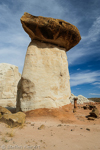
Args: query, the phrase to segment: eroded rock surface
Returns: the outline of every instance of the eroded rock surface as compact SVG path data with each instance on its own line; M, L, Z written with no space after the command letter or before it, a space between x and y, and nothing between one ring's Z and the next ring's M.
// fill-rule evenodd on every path
M2 122L7 124L11 127L16 127L24 124L25 122L26 116L27 115L22 112L15 113L13 114L7 109L1 106L0 107L0 122Z
M17 89L17 85L21 77L21 75L18 71L18 67L17 67L13 65L4 63L0 63L0 106L7 107L15 107L16 105L16 101Z
M65 48L61 48L49 43L44 43L34 40L29 44L26 55L23 71L21 80L18 86L18 92L17 107L17 111L22 110L22 111L26 111L33 110L39 108L56 108L70 103L69 97L71 96L70 86L69 79L70 79L69 75L67 58L65 50Z
M38 18L37 16L33 16L27 13L23 13L25 14L21 17L21 22L24 29L27 32L31 39L31 42L28 47L26 55L25 60L22 76L20 81L18 85L18 90L16 110L28 111L40 108L57 108L65 105L70 103L69 97L71 96L70 86L69 79L70 79L69 74L67 58L66 53L69 49L78 44L81 39L81 37L78 28L73 25L60 19L48 18L40 16Z
M59 19L50 18L39 16L37 17L25 12L23 16L21 18L21 22L24 29L29 35L32 40L38 40L50 43L52 43L59 46L64 47L66 50L67 51L73 47L78 44L81 39L81 37L79 31L76 26L73 25L63 20Z

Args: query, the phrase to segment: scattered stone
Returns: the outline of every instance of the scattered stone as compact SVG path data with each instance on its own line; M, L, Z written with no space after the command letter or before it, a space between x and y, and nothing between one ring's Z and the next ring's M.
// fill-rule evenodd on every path
M38 130L45 129L45 125L41 125L38 129Z
M90 131L89 127L88 129L87 127L86 130Z
M89 109L91 110L97 106L94 105L89 105Z
M63 124L58 124L58 126L57 127L63 126L61 125Z
M89 106L87 105L82 107L85 109L89 109Z
M90 111L90 117L91 117L99 118L99 111L95 106L92 111L91 113Z
M35 124L36 123L31 123L31 126L34 126Z
M27 121L26 124L31 124L31 122L29 121Z
M71 131L74 131L74 129L71 129Z
M95 118L93 117L88 117L88 120L95 120Z

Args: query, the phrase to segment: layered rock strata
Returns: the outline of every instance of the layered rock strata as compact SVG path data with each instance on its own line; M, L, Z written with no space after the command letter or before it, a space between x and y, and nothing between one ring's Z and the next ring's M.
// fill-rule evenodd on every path
M21 75L18 70L18 67L17 67L13 65L4 63L0 63L0 106L7 107L15 107L16 105L16 101L17 89L17 85L21 77Z

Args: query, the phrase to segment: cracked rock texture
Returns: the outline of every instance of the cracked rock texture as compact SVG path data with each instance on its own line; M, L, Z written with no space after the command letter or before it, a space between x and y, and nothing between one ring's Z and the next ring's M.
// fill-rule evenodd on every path
M21 75L18 70L18 67L17 67L13 65L4 63L0 63L0 106L7 107L15 107L16 105L17 88L17 85L21 77Z
M46 43L41 42L36 40L33 40L29 45L27 51L21 80L19 83L18 88L17 106L17 111L21 110L24 111L33 110L39 108L56 108L70 103L69 97L71 96L70 86L69 79L70 79L69 74L67 58L65 50L65 48L58 47L52 44Z

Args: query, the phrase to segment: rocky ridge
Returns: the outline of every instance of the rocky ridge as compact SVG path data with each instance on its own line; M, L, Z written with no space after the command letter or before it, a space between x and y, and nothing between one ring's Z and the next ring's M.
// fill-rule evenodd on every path
M78 98L77 103L78 104L82 104L92 102L94 101L90 100L89 100L85 97L81 95L76 96L73 94L71 94L70 101L73 105L74 103L74 98L78 97L76 98Z

